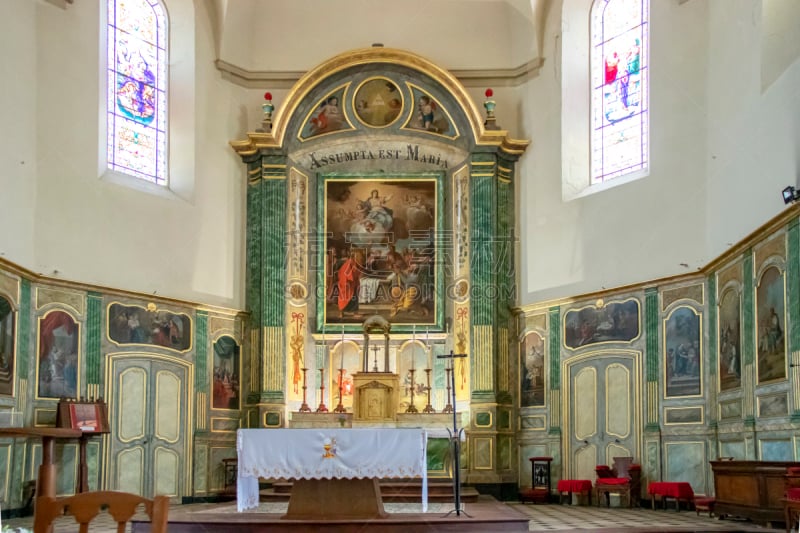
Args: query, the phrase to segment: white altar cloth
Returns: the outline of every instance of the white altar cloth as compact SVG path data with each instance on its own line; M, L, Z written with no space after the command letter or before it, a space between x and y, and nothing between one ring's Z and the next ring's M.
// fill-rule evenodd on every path
M423 512L427 512L427 431L420 429L396 429L384 428L362 429L322 429L239 429L237 434L238 469L237 478L237 508L239 512L257 507L259 500L258 477L279 479L388 478L422 477L422 500Z

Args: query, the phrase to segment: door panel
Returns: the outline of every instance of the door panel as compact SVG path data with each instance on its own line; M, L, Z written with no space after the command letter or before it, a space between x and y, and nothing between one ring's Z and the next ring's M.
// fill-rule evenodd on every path
M637 460L639 411L635 398L635 380L638 373L638 353L598 352L565 363L570 438L566 440L568 448L565 456L570 463L566 465L565 476L574 479L595 479L595 467L599 464L613 465L613 457L632 456Z
M188 455L186 434L189 373L187 364L162 357L142 355L115 355L110 357L110 382L117 385L109 393L109 408L112 418L109 446L108 489L135 493L150 498L157 494L177 499L187 494L188 488L185 473L191 470L184 464Z

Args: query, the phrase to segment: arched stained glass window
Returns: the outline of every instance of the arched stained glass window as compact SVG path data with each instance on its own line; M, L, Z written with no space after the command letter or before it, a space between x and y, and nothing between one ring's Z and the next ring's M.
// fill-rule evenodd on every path
M108 0L107 57L107 99L108 139L107 154L108 168L162 185L167 185L167 21L165 9L159 0Z
M594 0L591 16L591 81L592 85L591 108L591 184L598 184L620 176L636 173L644 174L648 171L649 149L648 143L649 129L648 96L649 0Z

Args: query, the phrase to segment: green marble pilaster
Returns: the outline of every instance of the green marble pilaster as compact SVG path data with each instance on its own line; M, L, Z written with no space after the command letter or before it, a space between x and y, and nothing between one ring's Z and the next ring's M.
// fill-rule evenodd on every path
M246 289L247 307L250 314L251 368L251 391L247 398L269 403L282 403L285 398L283 388L285 373L284 347L286 259L286 212L287 192L285 155L263 155L259 160L248 165L247 226L247 285Z
M550 390L560 390L560 339L561 335L560 328L560 307L556 306L549 309L549 336Z
M515 288L516 277L514 263L514 224L513 183L508 179L500 178L497 182L498 197L496 253L498 296L497 314L498 334L497 344L499 359L498 369L499 375L498 388L504 402L511 403L511 374L510 350L511 348L510 333L512 326L511 309L516 305ZM502 401L499 395L497 401Z
M708 355L709 373L712 377L717 374L717 364L718 348L717 344L718 336L718 323L717 318L718 314L717 301L716 275L712 274L707 277L708 289L708 329Z
M754 262L752 250L748 249L744 256L743 265L743 286L742 295L743 317L743 343L741 348L743 365L754 363L754 357L755 339L754 334L756 326L754 304L755 299L754 272Z
M561 342L561 331L560 306L555 306L548 309L548 326L549 348L547 356L549 357L549 372L550 376L549 383L550 388L549 401L549 425L548 434L555 436L561 434L561 430L562 418L560 405L561 399L560 382Z
M788 224L787 233L787 249L786 278L787 296L786 300L787 308L787 323L789 324L788 341L789 354L800 350L800 219L794 219Z
M246 222L246 306L249 316L246 328L250 339L250 347L248 355L248 365L250 369L248 382L248 402L252 403L257 402L261 389L259 377L262 369L261 362L261 326L262 322L261 305L262 286L261 265L260 259L262 254L261 222L264 199L263 183L259 177L248 182L246 201L247 205ZM260 177L260 158L256 167L252 164L248 166L248 175L256 171Z
M208 312L197 310L195 318L195 337L194 341L195 347L195 393L203 392L209 393L209 383L208 370L209 366L208 359Z
M27 379L29 370L28 361L32 359L34 355L30 348L31 330L31 314L32 310L31 293L31 285L29 280L23 278L21 282L19 308L19 326L17 330L17 355L16 362L18 379ZM29 382L33 383L34 379Z
M659 376L659 345L658 341L659 335L659 307L658 290L654 288L645 289L645 306L644 310L645 318L644 322L646 343L645 344L646 378L648 382L658 382Z
M472 327L472 346L471 361L473 389L472 394L474 400L483 401L493 401L496 393L496 368L494 357L496 342L495 329L497 325L497 267L495 250L497 235L497 192L493 166L490 161L474 160L470 182L471 222L470 232L471 244L471 285L474 289L470 300Z
M95 292L89 292L87 306L86 329L86 335L85 372L87 385L100 385L101 364L102 358L101 349L102 321L102 294Z

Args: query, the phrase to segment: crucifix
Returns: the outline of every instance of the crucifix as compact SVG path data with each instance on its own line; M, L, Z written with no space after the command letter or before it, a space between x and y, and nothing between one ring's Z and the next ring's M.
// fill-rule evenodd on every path
M450 435L453 466L453 482L454 500L455 510L447 513L449 515L454 511L458 517L463 513L468 516L461 508L460 495L460 438L463 428L459 429L457 424L456 403L456 396L454 363L456 358L466 358L468 354L455 354L452 349L449 354L438 355L437 358L448 360L447 366L450 370L449 373L452 396L453 431L447 430ZM447 399L449 404L450 398Z
M379 348L376 344L372 348L372 350L374 354L374 361L373 372L379 372L377 364L377 355Z

